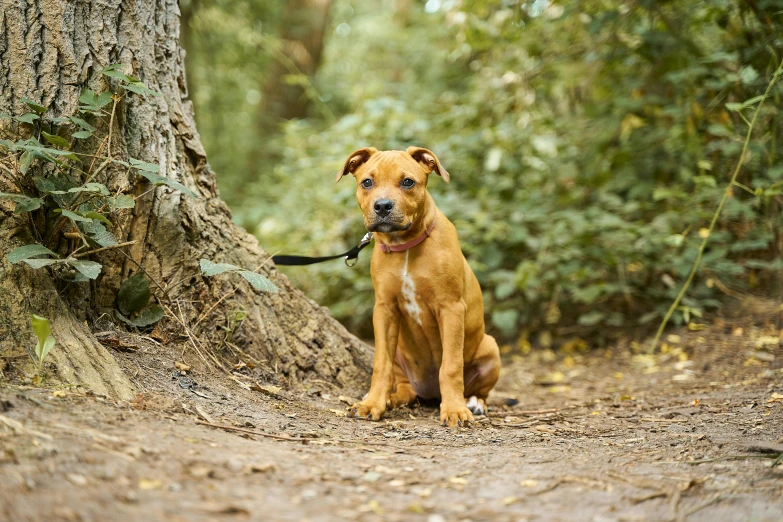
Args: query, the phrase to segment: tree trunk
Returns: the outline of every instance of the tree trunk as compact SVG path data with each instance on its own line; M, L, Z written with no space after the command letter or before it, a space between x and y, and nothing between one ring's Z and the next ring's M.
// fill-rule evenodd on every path
M329 22L329 13L331 6L331 0L288 0L281 25L282 30L280 35L281 51L303 76L312 77L319 66L324 45L325 32ZM290 67L277 59L269 75L263 90L263 101L260 119L276 126L280 121L306 117L310 100L301 85L284 81L282 77L293 74Z
M86 86L98 93L117 86L99 72L110 64L123 63L125 70L162 94L158 97L126 96L118 103L111 131L107 121L93 120L97 136L111 136L110 156L121 159L135 158L160 165L160 175L176 180L201 196L197 200L164 186L153 188L146 179L112 162L95 179L113 191L139 196L135 208L116 213L111 231L120 242L137 241L132 246L94 253L89 258L104 265L96 281L66 284L52 278L47 268L34 270L22 264L11 265L5 257L14 247L34 242L31 222L50 248L65 257L74 246L54 224L57 216L38 209L33 215L12 213L13 203L0 198L0 355L7 359L27 354L36 343L30 325L31 312L50 317L57 344L51 354L60 380L85 385L98 392L127 400L135 390L110 353L91 332L97 321L112 316L120 284L141 265L152 281L151 287L168 312L164 323L201 347L208 346L218 364L237 361L223 340L230 326L234 348L261 362L277 376L302 381L315 378L343 385L354 385L369 376L369 350L325 311L294 288L274 267L254 238L232 223L230 211L218 196L215 173L211 170L194 123L192 104L187 100L183 56L179 41L179 8L176 0L135 1L0 0L0 113L22 114L28 111L20 98L27 97L48 108L47 117L77 115L80 94ZM278 294L259 293L238 276L201 277L200 258L237 265L266 275L281 289ZM0 137L8 139L19 126L0 119ZM71 145L78 151L96 153L101 140ZM0 173L0 192L15 192L11 178ZM239 327L231 326L239 310L247 314Z

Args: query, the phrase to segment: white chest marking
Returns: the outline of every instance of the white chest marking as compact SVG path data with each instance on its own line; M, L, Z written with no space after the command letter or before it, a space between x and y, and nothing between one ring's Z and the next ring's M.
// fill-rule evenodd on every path
M417 324L422 325L421 318L421 309L416 300L415 282L412 277L408 272L408 250L405 253L405 262L402 273L402 285L401 289L404 302L403 306L408 315L415 320Z

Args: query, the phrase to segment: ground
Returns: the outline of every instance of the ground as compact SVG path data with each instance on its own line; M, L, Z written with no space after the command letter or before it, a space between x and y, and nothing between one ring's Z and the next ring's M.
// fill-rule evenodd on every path
M106 345L127 350L115 352L141 392L133 403L118 403L74 389L7 385L0 390L0 519L9 521L72 520L419 520L431 522L456 520L529 521L783 521L783 466L773 466L783 450L783 355L779 325L768 323L752 327L722 324L700 331L679 331L669 336L661 354L649 356L638 346L623 342L610 349L582 351L577 341L555 351L538 349L522 355L519 347L507 347L501 380L489 403L492 411L472 428L448 429L437 425L437 407L424 405L396 410L379 423L344 418L345 407L361 392L334 389L325 381L281 389L258 382L257 373L246 366L227 374L202 369L187 351L183 356L194 368L184 371L173 366L182 353L143 337L124 343L120 334Z

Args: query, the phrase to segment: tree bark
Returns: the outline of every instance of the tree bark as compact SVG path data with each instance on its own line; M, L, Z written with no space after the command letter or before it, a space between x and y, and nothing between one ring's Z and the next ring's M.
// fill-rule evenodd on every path
M102 273L95 282L66 284L53 280L46 268L33 270L23 265L10 265L5 256L16 246L33 242L29 215L12 213L12 202L0 201L0 356L24 355L36 344L30 325L31 312L50 317L58 344L51 353L60 380L86 385L97 392L125 399L136 393L109 351L100 344L87 325L111 315L120 284L141 265L153 280L151 287L169 312L164 322L184 335L181 320L204 345L217 347L225 336L226 317L239 309L247 316L233 332L233 344L252 358L263 361L272 375L302 382L314 377L341 385L356 385L370 374L369 349L345 330L327 311L301 294L276 270L254 238L232 223L230 211L219 198L215 175L209 166L194 121L192 103L187 100L183 53L179 41L180 12L176 0L138 1L0 0L0 113L28 113L20 98L30 98L49 108L48 117L77 115L79 93L86 87L102 93L115 84L99 72L112 63L124 63L126 72L139 78L162 96L127 96L118 104L111 135L111 156L122 159L132 157L160 165L160 174L176 180L200 195L197 200L165 187L152 188L144 178L112 163L96 178L113 192L141 195L134 209L117 213L111 231L119 241L136 241L124 255L118 248L91 255L90 259L103 263ZM202 277L198 263L200 258L231 263L267 275L281 290L276 294L259 293L240 278L230 276ZM53 217L40 210L33 217L46 230L47 246L65 256L73 246L52 227ZM95 120L96 136L109 135L108 123ZM3 120L0 137L9 138L16 126ZM212 350L218 361L236 362L231 354ZM9 179L0 175L0 191L14 191ZM82 151L95 153L99 142L87 142Z

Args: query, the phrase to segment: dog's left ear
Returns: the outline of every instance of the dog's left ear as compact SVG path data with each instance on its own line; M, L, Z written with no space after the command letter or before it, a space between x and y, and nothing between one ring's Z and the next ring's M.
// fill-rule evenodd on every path
M348 158L344 164L343 168L339 171L336 178L336 182L339 182L341 178L349 173L353 173L358 167L364 163L374 154L379 151L373 147L364 147L366 148L359 149L353 152Z
M450 179L449 173L443 168L436 155L426 148L415 147L411 146L405 151L412 156L414 160L415 160L421 164L431 173L433 171L439 175L448 183Z

